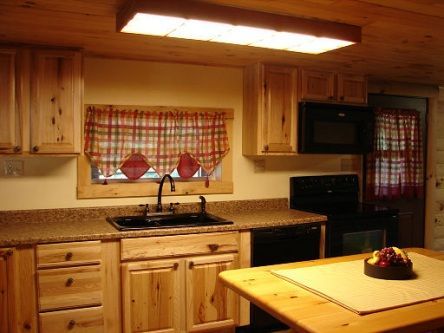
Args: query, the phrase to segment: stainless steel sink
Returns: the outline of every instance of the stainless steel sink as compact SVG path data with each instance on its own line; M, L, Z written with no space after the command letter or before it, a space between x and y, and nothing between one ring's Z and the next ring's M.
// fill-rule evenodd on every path
M195 227L233 224L233 222L221 218L207 213L203 214L195 213L185 213L181 214L157 214L145 216L128 216L108 217L107 220L109 222L119 230L133 230L148 229L171 228Z

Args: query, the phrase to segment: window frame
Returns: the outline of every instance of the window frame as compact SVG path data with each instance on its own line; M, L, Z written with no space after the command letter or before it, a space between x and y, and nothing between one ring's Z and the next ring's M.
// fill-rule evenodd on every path
M186 112L225 112L225 117L226 127L230 149L221 162L222 167L221 180L210 180L210 186L205 188L205 181L187 181L175 180L175 192L171 192L167 185L163 190L163 195L186 195L209 194L233 194L233 154L232 150L234 110L226 108L180 107L174 107L175 110ZM119 183L111 182L105 185L91 182L91 165L89 160L82 150L81 154L77 158L77 198L82 199L105 198L116 198L158 196L158 182L148 182L144 181L127 183ZM121 105L113 105L113 107L123 109L136 108L140 110L161 111L172 107ZM92 105L84 105L84 109L82 117L82 125L84 123L86 109ZM82 126L82 147L84 147L84 135ZM105 107L105 105L93 105L97 107Z

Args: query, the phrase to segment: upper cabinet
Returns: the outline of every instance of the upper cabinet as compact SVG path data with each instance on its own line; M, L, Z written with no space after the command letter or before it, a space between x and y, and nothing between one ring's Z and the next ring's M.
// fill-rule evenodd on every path
M80 52L64 50L32 50L24 49L0 49L0 114L2 121L0 125L0 153L16 153L27 152L41 154L73 154L80 152L82 84L81 56Z
M30 115L31 143L31 153L80 153L81 90L81 58L80 53L72 51L62 51L40 50L33 52L31 72L31 111Z
M267 155L287 155L295 154L297 148L296 135L297 121L296 117L297 113L297 68L292 67L258 64L245 68L244 77L244 101L243 124L243 154L248 156Z
M22 149L22 144L20 120L20 112L18 104L17 93L16 87L17 83L16 79L17 73L16 65L18 56L16 50L10 49L0 49L0 133L0 153L19 153Z
M367 104L367 81L365 76L361 75L328 72L302 69L300 74L301 79L300 88L302 100L307 100L326 101L343 103L362 104Z

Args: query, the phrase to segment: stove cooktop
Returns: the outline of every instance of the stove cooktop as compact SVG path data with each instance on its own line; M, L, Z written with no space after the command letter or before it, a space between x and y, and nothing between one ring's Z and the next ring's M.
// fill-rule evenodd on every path
M325 215L329 218L357 218L381 216L388 216L397 214L397 210L389 207L379 205L364 203L341 203L339 204L329 204L295 207L293 208L300 210L313 212L319 214Z

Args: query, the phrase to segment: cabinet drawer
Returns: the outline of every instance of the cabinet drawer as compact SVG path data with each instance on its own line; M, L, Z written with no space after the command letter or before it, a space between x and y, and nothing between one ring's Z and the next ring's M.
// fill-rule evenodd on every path
M86 333L100 333L104 332L104 326L103 311L102 307L94 307L96 308L77 309L42 313L39 315L40 321L40 333L61 333L65 332Z
M152 237L125 239L121 240L121 260L138 259L142 259L161 257L166 257L201 254L234 252L238 251L238 232L221 232L219 233L207 233L183 235Z
M88 266L42 270L38 271L39 303L40 311L44 311L84 306L102 305L102 282L100 265Z
M37 262L38 268L44 268L62 266L76 266L82 264L100 263L101 257L101 245L100 241L86 241L84 242L58 243L59 244L43 244L37 246Z

